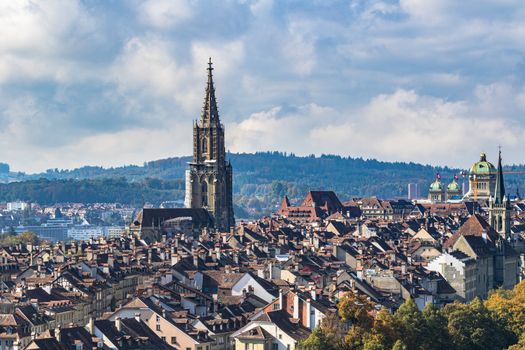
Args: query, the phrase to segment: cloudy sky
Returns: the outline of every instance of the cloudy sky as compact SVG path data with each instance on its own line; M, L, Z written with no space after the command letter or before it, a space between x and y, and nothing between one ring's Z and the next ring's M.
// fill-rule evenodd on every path
M466 167L484 150L493 161L501 144L506 163L525 163L525 4L524 0L465 1L449 0L349 1L321 0L303 1L240 0L58 1L0 1L0 162L8 162L14 170L31 172L54 168L69 168L87 165L141 164L148 160L191 154L192 120L199 117L205 87L207 58L212 56L221 118L226 127L228 149L235 152L276 150L305 154L331 153L392 161L408 161Z

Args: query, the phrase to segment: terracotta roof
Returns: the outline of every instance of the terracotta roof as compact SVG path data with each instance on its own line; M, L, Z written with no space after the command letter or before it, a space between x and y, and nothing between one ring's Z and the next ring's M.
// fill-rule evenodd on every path
M452 247L460 236L472 236L479 237L483 238L484 234L486 234L487 241L494 242L498 239L498 233L494 231L486 221L478 214L473 214L467 221L445 242L444 247L447 248Z

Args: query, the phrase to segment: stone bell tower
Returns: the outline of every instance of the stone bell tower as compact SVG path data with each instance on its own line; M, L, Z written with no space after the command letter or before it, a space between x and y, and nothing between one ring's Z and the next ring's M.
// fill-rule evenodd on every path
M235 225L232 200L232 168L230 162L226 160L224 133L224 127L220 122L216 99L212 73L213 69L210 57L208 64L208 78L205 93L204 104L200 119L194 122L193 131L193 160L189 163L190 168L186 173L186 206L193 208L206 208L214 218L215 227L220 230L227 231Z
M489 222L493 229L498 232L501 238L508 240L511 238L511 204L509 198L506 196L504 183L502 165L501 150L499 154L494 196L490 198L489 205Z

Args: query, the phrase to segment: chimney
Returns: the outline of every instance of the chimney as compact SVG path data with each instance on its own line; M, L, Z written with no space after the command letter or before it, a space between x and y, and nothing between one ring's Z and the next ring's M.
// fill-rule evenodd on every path
M122 324L121 317L116 317L115 320L115 326L117 330L117 331L121 332L122 326Z
M312 286L310 293L311 295L312 300L315 300L313 301L317 300L317 295L315 286Z
M152 262L152 252L151 248L148 248L147 253L148 264L151 264Z
M193 264L197 269L198 265L198 262L199 258L197 253L195 252L194 251L193 258Z
M88 323L87 327L89 332L91 335L95 335L95 334L94 318L90 317Z

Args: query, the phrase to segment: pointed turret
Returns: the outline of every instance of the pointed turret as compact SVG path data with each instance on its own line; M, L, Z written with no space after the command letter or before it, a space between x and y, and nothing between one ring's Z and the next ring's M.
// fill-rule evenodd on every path
M204 104L201 116L201 122L203 126L210 126L219 123L219 116L218 111L215 94L212 71L213 71L212 62L210 56L208 64L208 79L206 87L205 95Z
M499 154L497 173L495 188L494 197L494 203L497 204L503 204L505 200L505 191L503 173L502 168L502 164L501 151L500 149Z

